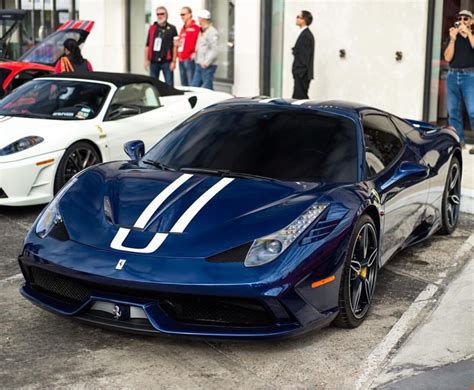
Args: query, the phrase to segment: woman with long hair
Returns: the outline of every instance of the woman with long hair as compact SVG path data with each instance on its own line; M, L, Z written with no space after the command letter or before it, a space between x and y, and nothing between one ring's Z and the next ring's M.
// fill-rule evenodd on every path
M64 55L60 58L56 64L55 69L55 73L68 72L84 73L93 71L92 67L88 60L84 58L81 53L81 50L76 40L69 38L64 41Z

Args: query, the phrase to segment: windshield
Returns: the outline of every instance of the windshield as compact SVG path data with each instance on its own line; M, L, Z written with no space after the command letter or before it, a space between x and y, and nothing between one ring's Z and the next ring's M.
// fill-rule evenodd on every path
M19 60L23 62L28 62L37 63L54 66L59 59L64 53L64 41L70 38L80 43L85 39L83 37L88 34L82 30L66 31L60 31L52 34L36 45L29 51L22 56Z
M97 116L101 109L109 93L110 87L106 85L83 81L61 80L42 80L38 79L29 82L16 89L9 95L0 101L0 115L11 116L19 116L36 118L70 120L82 120L91 119Z
M186 121L165 137L143 157L143 162L150 161L158 162L173 169L180 169L197 172L198 168L210 170L215 170L260 176L285 181L334 182L353 182L357 180L357 153L354 122L335 115L279 106L271 107L239 106L235 105L199 113Z

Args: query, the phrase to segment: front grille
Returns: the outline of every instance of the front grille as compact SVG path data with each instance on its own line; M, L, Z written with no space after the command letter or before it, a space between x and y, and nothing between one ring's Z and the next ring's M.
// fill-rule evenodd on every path
M76 281L68 277L35 267L29 267L30 273L32 278L31 283L32 288L43 294L70 304L79 304L85 302L89 297L91 292L88 288L80 284Z
M162 293L149 290L142 290L120 286L109 286L83 282L33 266L28 266L30 285L35 291L74 307L78 307L86 301L92 293L118 294L116 296L126 296L141 299L152 300L158 303L168 316L176 321L189 324L220 326L253 327L275 325L276 320L271 310L258 300L220 297L194 296Z
M201 297L173 297L163 300L161 306L169 316L177 321L194 324L202 324L222 326L262 326L274 324L275 322L274 318L260 302L254 300L227 298Z
M1 187L0 190L0 199L3 199L8 198L7 194L5 192Z

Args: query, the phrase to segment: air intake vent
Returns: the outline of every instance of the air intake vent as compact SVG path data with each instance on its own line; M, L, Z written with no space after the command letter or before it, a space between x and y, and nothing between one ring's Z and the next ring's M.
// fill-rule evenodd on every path
M334 231L336 227L347 213L349 211L341 205L332 204L329 209L324 215L322 219L311 229L301 241L301 245L309 244L325 238Z
M212 262L244 262L246 256L253 242L250 242L218 254L207 258L206 260Z
M7 195L2 188L0 188L0 199L4 199L9 197Z

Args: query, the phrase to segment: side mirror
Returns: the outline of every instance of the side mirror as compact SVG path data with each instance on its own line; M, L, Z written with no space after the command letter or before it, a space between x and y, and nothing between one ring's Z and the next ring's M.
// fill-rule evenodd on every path
M135 160L136 161L142 158L145 153L145 147L143 141L139 140L133 140L135 141L130 141L124 144L124 149L125 153L129 156L131 160Z
M400 166L394 175L386 182L382 184L381 189L384 190L395 185L401 181L405 179L412 178L424 178L428 176L429 172L429 167L417 163L405 161L400 164Z

